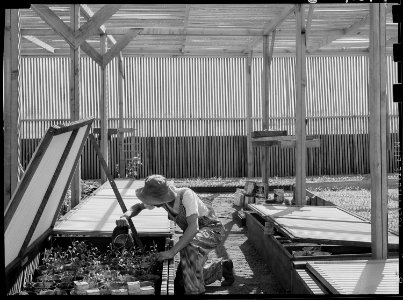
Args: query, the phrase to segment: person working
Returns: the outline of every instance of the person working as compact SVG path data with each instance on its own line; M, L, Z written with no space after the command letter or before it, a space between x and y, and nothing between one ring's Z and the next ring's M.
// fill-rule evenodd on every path
M117 226L128 226L127 219L136 216L145 208L152 209L155 207L163 207L168 213L169 218L175 222L183 231L183 235L179 240L171 249L158 253L158 259L163 260L172 259L176 253L180 252L180 262L177 271L175 281L175 294L181 293L188 294L201 294L205 292L205 286L214 282L214 281L224 279L221 283L221 286L232 285L234 281L233 264L232 260L226 260L220 259L205 265L210 251L216 248L223 242L225 228L215 215L213 208L208 204L202 201L195 192L188 188L177 188L172 185L168 185L165 177L161 175L151 175L145 179L145 186L136 190L136 194L141 202L134 205L119 218L116 222Z

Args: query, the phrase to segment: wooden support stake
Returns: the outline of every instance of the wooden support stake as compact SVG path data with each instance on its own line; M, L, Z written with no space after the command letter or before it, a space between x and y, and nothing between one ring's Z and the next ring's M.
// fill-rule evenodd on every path
M108 146L108 88L107 73L106 66L101 67L101 68L101 87L100 110L100 120L101 135L100 133L101 140L101 144L100 146L101 152L108 166L109 159ZM101 35L100 37L101 39L100 44L101 50L101 55L105 54L107 50L107 40L106 35ZM103 184L106 180L105 174L101 172L101 181Z
M374 259L387 259L387 253L388 235L387 210L387 151L386 146L387 124L387 109L386 86L387 75L386 68L385 41L386 43L386 28L385 8L383 4L370 4L370 33L369 78L369 111L370 115L369 122L370 146L371 198L371 245L372 255Z
M306 136L305 119L306 115L305 110L305 99L306 77L305 47L306 47L305 27L304 23L303 8L302 4L297 4L295 9L296 17L296 62L295 73L296 95L296 103L295 107L296 121L296 149L295 153L296 169L295 201L296 205L305 205L306 201Z
M253 149L251 140L252 124L252 99L251 76L252 53L252 51L248 56L245 62L245 66L246 74L245 72L246 80L246 103L247 121L246 125L247 129L247 172L248 178L253 178L253 164L254 166L253 155L254 149Z
M104 158L93 134L89 134L89 137L94 148L97 154L103 170L113 190L117 200L124 214L127 210L126 206L118 189L109 169L106 162ZM140 248L144 252L144 248L142 243L139 237L136 229L131 219L127 219L134 239L136 243Z
M80 110L80 47L74 48L70 47L70 57L71 61L70 76L70 118L72 122L79 120L80 116L79 114ZM78 205L81 199L81 186L80 182L81 174L81 160L79 159L74 175L71 182L71 194L70 209ZM71 6L70 21L71 27L73 31L77 31L80 26L80 8L79 4L72 4Z

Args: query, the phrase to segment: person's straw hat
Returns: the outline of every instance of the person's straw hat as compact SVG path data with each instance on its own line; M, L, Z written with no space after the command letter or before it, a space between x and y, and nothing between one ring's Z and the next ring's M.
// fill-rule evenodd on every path
M136 189L136 196L144 203L148 205L159 205L165 203L170 202L174 199L176 195L168 185L165 177L161 175L151 175L145 179L145 184L143 188Z

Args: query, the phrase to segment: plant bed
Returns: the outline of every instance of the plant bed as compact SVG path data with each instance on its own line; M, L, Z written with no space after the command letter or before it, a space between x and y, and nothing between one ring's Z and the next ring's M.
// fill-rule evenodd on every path
M18 294L27 295L96 295L101 294L110 295L131 294L138 295L148 294L161 295L162 274L167 272L163 268L164 263L157 261L156 256L158 245L145 246L143 253L137 246L119 249L110 244L106 246L106 251L101 251L91 243L87 241L73 240L69 246L55 245L45 249L41 256L39 266L33 271L32 280L27 281L22 289Z

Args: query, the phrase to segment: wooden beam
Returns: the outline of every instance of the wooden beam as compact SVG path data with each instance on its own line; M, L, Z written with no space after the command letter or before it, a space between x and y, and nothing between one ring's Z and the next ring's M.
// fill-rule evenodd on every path
M94 14L92 10L85 4L80 4L81 12L84 17L87 21L91 19L92 18ZM100 35L102 34L106 34L108 39L110 40L112 44L116 44L116 40L114 38L111 34L107 34L106 27L103 25L101 25L98 30L98 34Z
M89 21L81 26L79 30L75 32L75 36L76 40L75 41L76 45L80 45L86 38L98 31L101 25L102 25L121 8L121 4L106 4L93 15Z
M187 29L180 27L147 27L149 28L144 28L140 35L148 35L152 36L165 35L180 36L184 35L191 36L252 36L261 37L263 34L263 30L259 29L239 28L235 29L225 28L187 28ZM139 28L136 27L108 28L101 26L98 32L93 33L93 36L101 34L107 34L109 40L114 44L117 42L112 40L112 35L124 35L128 31ZM45 36L54 35L55 31L51 29L36 29L24 28L21 33L24 35ZM290 32L290 30L284 29L277 29L279 32L286 33ZM86 19L90 19L89 14L82 14ZM84 4L80 5L84 7Z
M296 98L295 109L296 127L295 131L296 135L296 146L295 157L296 173L295 196L295 201L296 205L306 205L306 135L305 120L306 116L305 109L306 70L305 51L306 43L303 4L296 4L296 59L295 70Z
M252 122L252 96L251 77L252 51L245 60L245 68L246 72L245 73L246 81L245 79L246 87L246 93L245 97L246 101L246 108L247 120L246 124L247 136L247 174L248 178L252 178L254 173L254 168L253 170L254 162L254 151L252 145L251 138L251 134L253 129Z
M142 29L135 29L128 32L114 45L108 50L106 54L103 55L103 63L104 69L108 64L109 62L125 48L132 39L138 35L141 30Z
M83 41L80 46L81 50L82 50L90 57L101 67L103 67L103 56L99 54L96 50L85 41Z
M262 36L263 35L268 35L280 25L288 16L294 12L295 8L294 6L289 7L287 6L280 14L277 18L271 21L263 30ZM248 53L255 47L258 42L260 42L260 38L255 38L257 39L253 40L243 52L244 54Z
M370 148L371 199L371 251L374 259L387 259L387 253L388 237L387 208L388 189L387 182L387 151L386 147L387 125L387 107L386 86L387 78L385 48L386 25L385 18L385 9L383 4L369 4L370 12L370 44L369 67L369 111L370 115L369 122Z
M19 111L19 66L20 44L20 23L19 10L15 9L5 9L5 16L4 41L3 63L4 77L3 81L4 91L3 111L4 153L3 159L4 177L4 199L3 203L5 209L9 203L11 197L19 182L19 131L18 127Z
M80 52L80 47L75 48L70 48L70 83L69 81L70 89L70 119L72 122L77 121L80 119ZM71 192L70 208L74 208L77 204L78 205L81 199L81 185L80 181L81 177L81 171L80 160L72 179L70 188ZM78 4L72 4L70 11L70 21L71 27L74 32L80 27L80 9Z
M102 155L105 159L107 166L109 162L108 143L108 83L106 66L102 64L101 71L101 94L99 106L100 108L100 124L101 132L100 136L101 140L100 145L100 150ZM106 35L101 35L100 38L101 55L103 56L107 51L107 42ZM106 174L103 172L101 172L101 181L102 183L106 182L107 178Z
M76 47L73 30L66 25L54 12L45 5L41 4L32 4L31 9L35 11L38 15L44 21L56 32L72 47L74 48Z
M29 41L38 46L51 53L53 53L55 52L55 48L44 42L37 38L33 36L24 36L22 37Z

